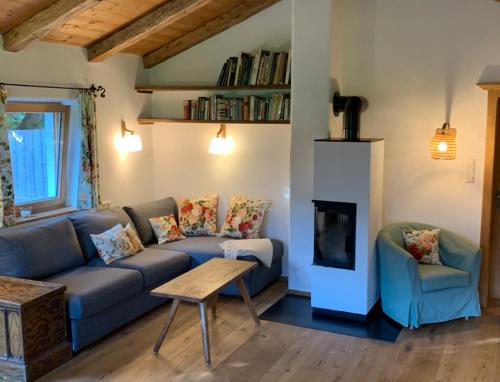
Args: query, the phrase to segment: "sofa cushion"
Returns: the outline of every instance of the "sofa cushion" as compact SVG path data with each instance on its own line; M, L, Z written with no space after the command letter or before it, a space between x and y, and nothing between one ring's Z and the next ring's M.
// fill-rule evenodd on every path
M139 235L144 245L156 242L156 238L152 228L148 219L173 214L177 219L177 207L174 199L170 197L159 200L130 206L126 206L123 208L132 220Z
M143 279L141 273L135 270L106 267L86 266L82 266L71 270L45 279L45 281L65 285L67 288L65 295L68 303L69 318L74 319L81 319L95 315L131 297L140 292L143 288Z
M190 237L185 239L160 245L156 244L151 246L151 248L157 248L172 251L177 251L184 252L191 256L191 266L194 267L199 265L209 260L214 257L223 257L224 255L222 248L218 245L227 240L227 238L217 237ZM283 244L277 240L271 239L273 246L273 262L280 260L283 254ZM259 261L253 256L238 257L243 260Z
M28 226L21 225L16 227L7 228L0 230L0 275L33 279L41 279L49 276L83 264L85 260L82 254L75 231L70 221L65 217L47 222L42 222Z
M146 248L145 250L133 256L115 261L108 267L135 270L141 272L144 280L144 288L148 288L161 282L165 282L174 277L190 269L190 259L188 255L181 252L161 250L159 249ZM104 260L98 258L94 258L87 264L90 266L105 266Z
M133 224L127 214L120 208L112 208L114 209L95 211L84 211L73 214L69 217L75 229L84 256L88 259L98 256L97 250L91 239L90 234L100 234L110 229L120 223L124 227L128 224Z
M464 271L446 266L430 265L419 264L418 268L421 281L422 293L430 292L444 289L469 286L470 282L470 274Z

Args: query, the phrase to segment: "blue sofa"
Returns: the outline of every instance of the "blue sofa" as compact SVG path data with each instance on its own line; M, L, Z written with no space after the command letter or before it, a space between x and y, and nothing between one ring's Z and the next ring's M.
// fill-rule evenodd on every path
M461 237L449 231L440 229L439 252L443 266L419 264L414 257L404 249L402 227L420 230L437 228L429 225L417 223L390 224L380 232L377 239L377 250L379 262L382 309L390 317L405 327L418 327L423 324L442 322L458 318L477 316L481 314L478 291L481 257L480 250Z
M163 303L166 299L150 296L150 290L163 283L214 257L222 257L223 253L218 244L226 239L214 237L195 237L158 246L147 218L178 212L173 198L166 198L161 200L128 207L97 211L84 211L68 216L13 227L0 230L0 275L25 278L61 284L67 287L66 293L68 328L73 350L77 351ZM97 251L90 238L90 234L100 233L119 223L125 225L129 223L135 226L146 249L132 257L119 260L108 266L98 257ZM272 268L260 266L246 276L245 282L251 294L256 294L280 276L283 244L273 239L274 251ZM222 292L231 295L237 295L238 291L232 285ZM254 257L245 260L258 261Z

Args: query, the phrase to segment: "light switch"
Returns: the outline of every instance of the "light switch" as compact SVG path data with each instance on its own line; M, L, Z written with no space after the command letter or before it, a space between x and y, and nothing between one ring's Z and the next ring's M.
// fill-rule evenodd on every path
M464 179L466 183L474 183L475 181L475 159L473 158L469 158L464 161Z

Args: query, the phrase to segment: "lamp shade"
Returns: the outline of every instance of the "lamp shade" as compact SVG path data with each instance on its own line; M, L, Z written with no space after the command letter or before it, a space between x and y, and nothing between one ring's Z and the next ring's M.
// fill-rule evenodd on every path
M431 140L430 144L430 148L431 154L432 159L452 160L456 159L456 129L450 127L449 123L444 123L442 128L438 128L435 133Z
M137 152L142 151L142 141L140 136L136 134L128 133L123 137L122 136L124 150L128 152Z
M233 151L234 147L234 142L232 139L224 137L215 137L211 139L208 152L211 154L216 155L227 155L231 153Z

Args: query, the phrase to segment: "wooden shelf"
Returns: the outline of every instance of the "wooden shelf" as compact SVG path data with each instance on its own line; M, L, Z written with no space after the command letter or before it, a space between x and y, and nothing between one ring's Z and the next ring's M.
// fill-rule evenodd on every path
M478 83L477 86L478 86L482 89L487 90L500 90L500 83Z
M138 93L142 93L151 94L155 92L187 91L254 91L277 90L290 90L291 86L288 84L282 84L280 85L272 85L250 86L227 86L205 85L175 85L153 86L138 86L135 88Z
M161 123L194 123L198 124L202 123L209 124L262 124L280 124L284 125L286 124L290 124L290 120L270 120L266 121L260 120L261 121L238 120L188 120L180 119L158 118L150 118L140 117L138 119L138 123L144 125L148 124Z

